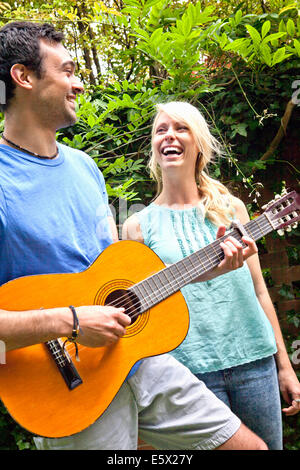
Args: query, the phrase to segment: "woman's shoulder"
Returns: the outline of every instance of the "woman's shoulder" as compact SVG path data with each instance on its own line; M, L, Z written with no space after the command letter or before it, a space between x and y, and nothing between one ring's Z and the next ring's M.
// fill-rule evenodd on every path
M152 219L153 211L157 210L156 209L155 205L151 203L143 208L139 211L134 213L124 222L123 227L122 234L123 232L122 239L132 239L144 243L143 233L145 230L145 228L149 226L149 223Z
M240 221L244 223L245 222L249 220L249 217L247 209L245 204L242 200L235 196L232 196L231 199L232 205L234 209L236 218L240 219Z
M125 240L134 240L143 243L144 241L143 237L139 220L136 214L132 214L132 215L128 217L124 223L122 229L122 239Z

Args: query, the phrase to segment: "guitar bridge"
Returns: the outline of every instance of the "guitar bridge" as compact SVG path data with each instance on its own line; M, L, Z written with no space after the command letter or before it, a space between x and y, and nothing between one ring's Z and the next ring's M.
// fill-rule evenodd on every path
M46 342L45 345L50 353L58 368L69 390L73 390L78 386L83 383L81 378L72 361L70 357L63 348L61 343L59 339Z

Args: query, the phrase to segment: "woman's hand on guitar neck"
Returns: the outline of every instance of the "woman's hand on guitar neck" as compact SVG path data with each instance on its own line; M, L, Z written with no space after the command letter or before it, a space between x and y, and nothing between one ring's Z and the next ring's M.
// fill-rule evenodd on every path
M238 240L231 236L228 236L224 241L219 243L222 248L224 253L224 259L219 263L217 267L197 278L194 282L201 282L205 281L210 280L216 277L237 269L243 266L244 261L246 261L251 255L257 254L258 250L255 241L248 237L242 237L243 242L247 245L245 249ZM225 234L226 230L225 226L220 226L217 232L217 239L223 237Z
M81 332L78 337L78 343L90 347L100 347L112 344L125 334L127 325L128 327L131 323L131 319L125 312L125 308L118 308L107 306L92 306L86 306L76 307L76 311L78 318Z

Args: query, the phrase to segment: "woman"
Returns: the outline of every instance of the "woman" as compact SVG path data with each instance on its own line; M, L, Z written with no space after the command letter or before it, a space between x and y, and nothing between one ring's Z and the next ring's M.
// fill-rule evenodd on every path
M182 289L190 314L190 330L184 342L170 354L183 363L238 415L241 420L264 440L270 449L282 449L282 432L281 409L278 379L283 396L289 406L282 410L288 415L293 415L300 410L300 385L287 355L276 314L263 279L257 254L249 258L243 267L212 280L189 284ZM213 241L230 226L232 219L237 218L243 225L250 220L244 204L230 193L222 184L208 176L207 167L214 153L220 154L220 147L211 134L203 117L193 105L181 102L171 102L157 107L158 111L153 124L152 141L152 156L149 164L151 172L157 183L157 194L155 200L146 208L130 217L123 226L123 238L131 238L146 244L155 251L166 264L173 263L194 252Z

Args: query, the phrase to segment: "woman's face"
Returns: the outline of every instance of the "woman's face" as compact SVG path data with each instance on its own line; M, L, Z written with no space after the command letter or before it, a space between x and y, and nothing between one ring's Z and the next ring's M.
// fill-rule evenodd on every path
M191 167L192 171L194 171L197 157L199 151L198 150L193 136L188 126L182 121L173 118L162 111L157 120L155 128L152 142L154 153L162 171L166 170L169 168L182 168Z

